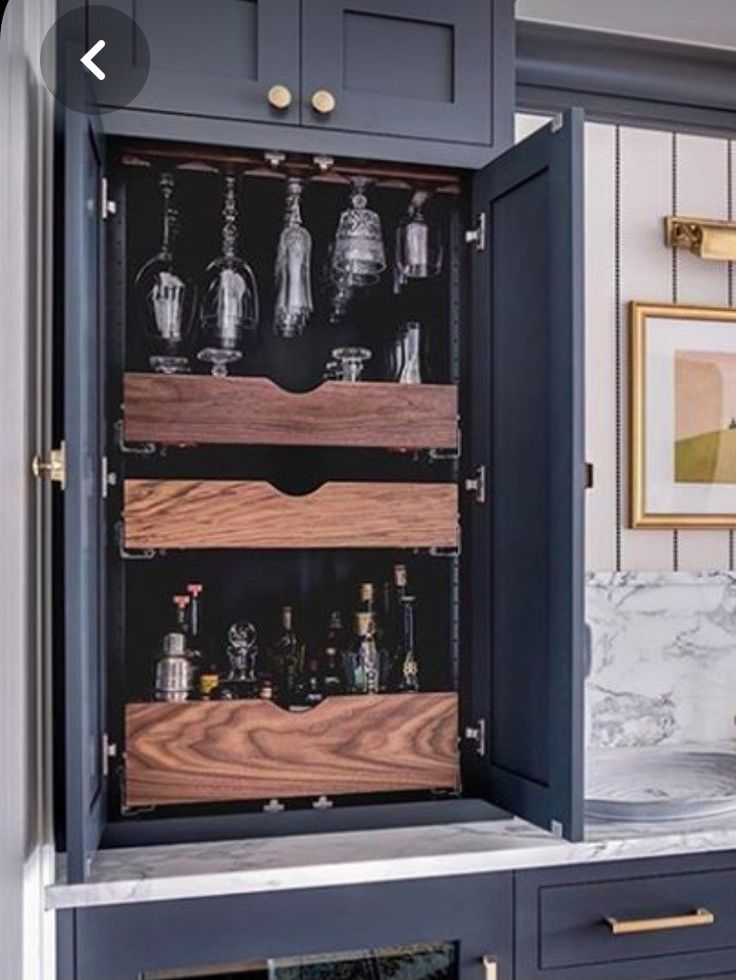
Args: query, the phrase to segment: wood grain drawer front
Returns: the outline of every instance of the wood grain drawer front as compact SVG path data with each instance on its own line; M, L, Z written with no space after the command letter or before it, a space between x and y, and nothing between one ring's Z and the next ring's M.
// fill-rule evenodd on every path
M593 969L602 964L624 963L651 957L679 956L682 972L653 973L652 976L689 977L698 973L686 967L684 958L693 954L733 947L732 955L736 964L736 870L697 872L557 886L541 887L538 894L540 968L552 970L588 967L591 972L581 969L574 977L597 977L605 975ZM624 930L616 935L609 918L617 920ZM636 976L649 977L651 973L643 972Z
M429 789L456 789L458 784L458 702L456 693L422 693L332 697L306 712L289 712L267 701L197 702L179 704L141 703L126 705L126 804L145 805L299 797Z
M458 492L455 483L385 483L353 482L327 483L309 495L297 496L282 493L265 481L126 480L124 491L125 546L129 548L179 549L194 548L408 548L453 547L458 543Z
M129 373L124 376L125 437L128 442L152 442L164 444L218 444L357 447L416 450L423 449L456 449L458 440L457 389L454 385L411 385L375 382L355 384L330 381L307 393L290 393L266 378L215 378L208 376L175 376Z

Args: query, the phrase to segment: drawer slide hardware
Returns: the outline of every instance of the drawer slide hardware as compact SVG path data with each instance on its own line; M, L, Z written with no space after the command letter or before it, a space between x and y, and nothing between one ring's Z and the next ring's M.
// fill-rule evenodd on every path
M606 917L605 921L614 935L621 935L671 930L682 928L708 926L715 922L715 914L706 908L699 908L692 913L676 916L667 916L656 918L623 920L612 917Z
M473 245L476 252L481 253L485 251L487 242L486 229L486 216L485 212L480 212L477 217L475 226L465 231L465 240L466 244Z
M485 464L476 467L474 476L466 479L464 484L465 490L474 496L475 504L484 505L487 500L486 469Z
M145 442L134 445L130 445L125 441L124 434L124 421L121 419L115 422L114 427L116 442L119 449L123 454L142 455L154 455L157 451L157 445L151 442Z
M122 560L152 560L159 554L164 554L164 551L158 552L154 549L149 548L133 551L128 550L125 546L125 533L123 521L119 521L115 527L119 555Z
M65 443L61 442L60 448L51 450L47 460L42 460L39 455L35 455L32 460L31 467L34 477L39 480L45 478L60 485L63 491L66 485L66 454Z
M485 757L487 750L487 728L485 718L480 718L474 726L466 726L464 734L465 741L475 742L475 751L478 756Z
M484 980L499 980L498 967L498 962L495 956L485 955L482 958L482 962L484 969Z

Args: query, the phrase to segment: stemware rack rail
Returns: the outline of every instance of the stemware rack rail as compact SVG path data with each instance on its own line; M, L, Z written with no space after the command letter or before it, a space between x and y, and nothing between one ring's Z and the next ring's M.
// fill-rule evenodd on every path
M126 751L125 802L128 807L235 800L262 800L440 789L453 790L458 787L458 696L454 692L329 697L307 712L290 712L264 700L219 702L135 703L126 705L125 720Z
M140 142L128 147L121 147L118 161L124 166L156 166L185 170L227 173L241 172L244 176L284 179L291 175L306 177L325 183L347 184L352 176L367 176L375 186L405 189L423 186L437 193L455 196L461 193L462 185L461 175L457 172L375 161L349 160L331 161L327 167L316 162L314 157L290 153L278 166L271 165L263 154L200 146L170 146Z
M452 549L458 547L458 485L451 483L387 482L327 482L313 492L302 495L283 493L266 481L131 479L124 482L124 517L123 542L126 549L166 549L231 548L253 549L306 548L363 548Z
M309 392L291 393L264 377L234 377L223 379L201 376L126 373L124 381L124 436L127 442L152 442L166 445L205 444L383 448L397 450L456 449L458 444L458 399L456 386L434 384L406 385L384 382L363 382L357 385L328 380Z

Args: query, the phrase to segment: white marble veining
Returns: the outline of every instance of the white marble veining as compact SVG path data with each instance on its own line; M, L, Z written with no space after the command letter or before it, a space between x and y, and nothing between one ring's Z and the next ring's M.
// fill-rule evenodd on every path
M587 578L586 617L592 629L591 669L586 688L588 744L593 747L641 747L668 743L721 741L736 736L736 573L594 573Z
M585 841L571 844L517 819L385 830L109 850L96 854L88 883L69 885L60 882L47 889L47 905L52 908L103 905L365 883L483 873L515 869L722 850L736 848L736 816L717 819L673 822L669 825L592 823L587 826Z

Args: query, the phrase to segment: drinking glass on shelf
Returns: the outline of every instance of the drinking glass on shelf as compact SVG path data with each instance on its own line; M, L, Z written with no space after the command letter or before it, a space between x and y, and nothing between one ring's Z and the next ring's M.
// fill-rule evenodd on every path
M285 224L280 236L275 270L277 291L273 324L275 333L285 339L301 335L313 311L311 280L311 259L312 241L309 233L302 223L300 205L303 182L296 178L289 178L287 185Z
M396 293L407 281L431 278L439 274L441 270L443 257L443 248L439 229L426 221L422 210L430 194L426 190L416 189L413 194L406 214L402 219L396 230L394 273L394 289Z
M334 274L347 276L352 285L366 285L375 280L386 268L386 258L379 214L367 207L366 189L369 179L362 176L351 176L350 206L341 213L336 234L332 260Z
M150 366L154 371L166 374L183 373L189 370L189 342L196 300L196 290L192 282L186 279L174 265L173 251L176 235L176 223L177 213L172 201L174 190L174 179L170 173L162 173L159 183L163 204L162 239L158 253L141 267L135 278L134 289L139 314L144 324Z
M393 380L406 384L422 384L421 353L421 325L415 321L410 321L401 326L392 351L391 363L391 372Z
M337 380L354 383L360 381L364 365L372 356L371 351L366 348L358 347L342 347L334 349L331 353L332 357L339 365L339 374Z
M206 271L206 283L200 315L203 347L198 352L198 359L212 364L212 375L220 377L227 376L227 366L241 359L245 332L255 330L258 320L258 298L256 281L251 267L236 254L237 238L237 207L234 176L225 177L226 186L223 213L222 242L222 254L210 263Z

